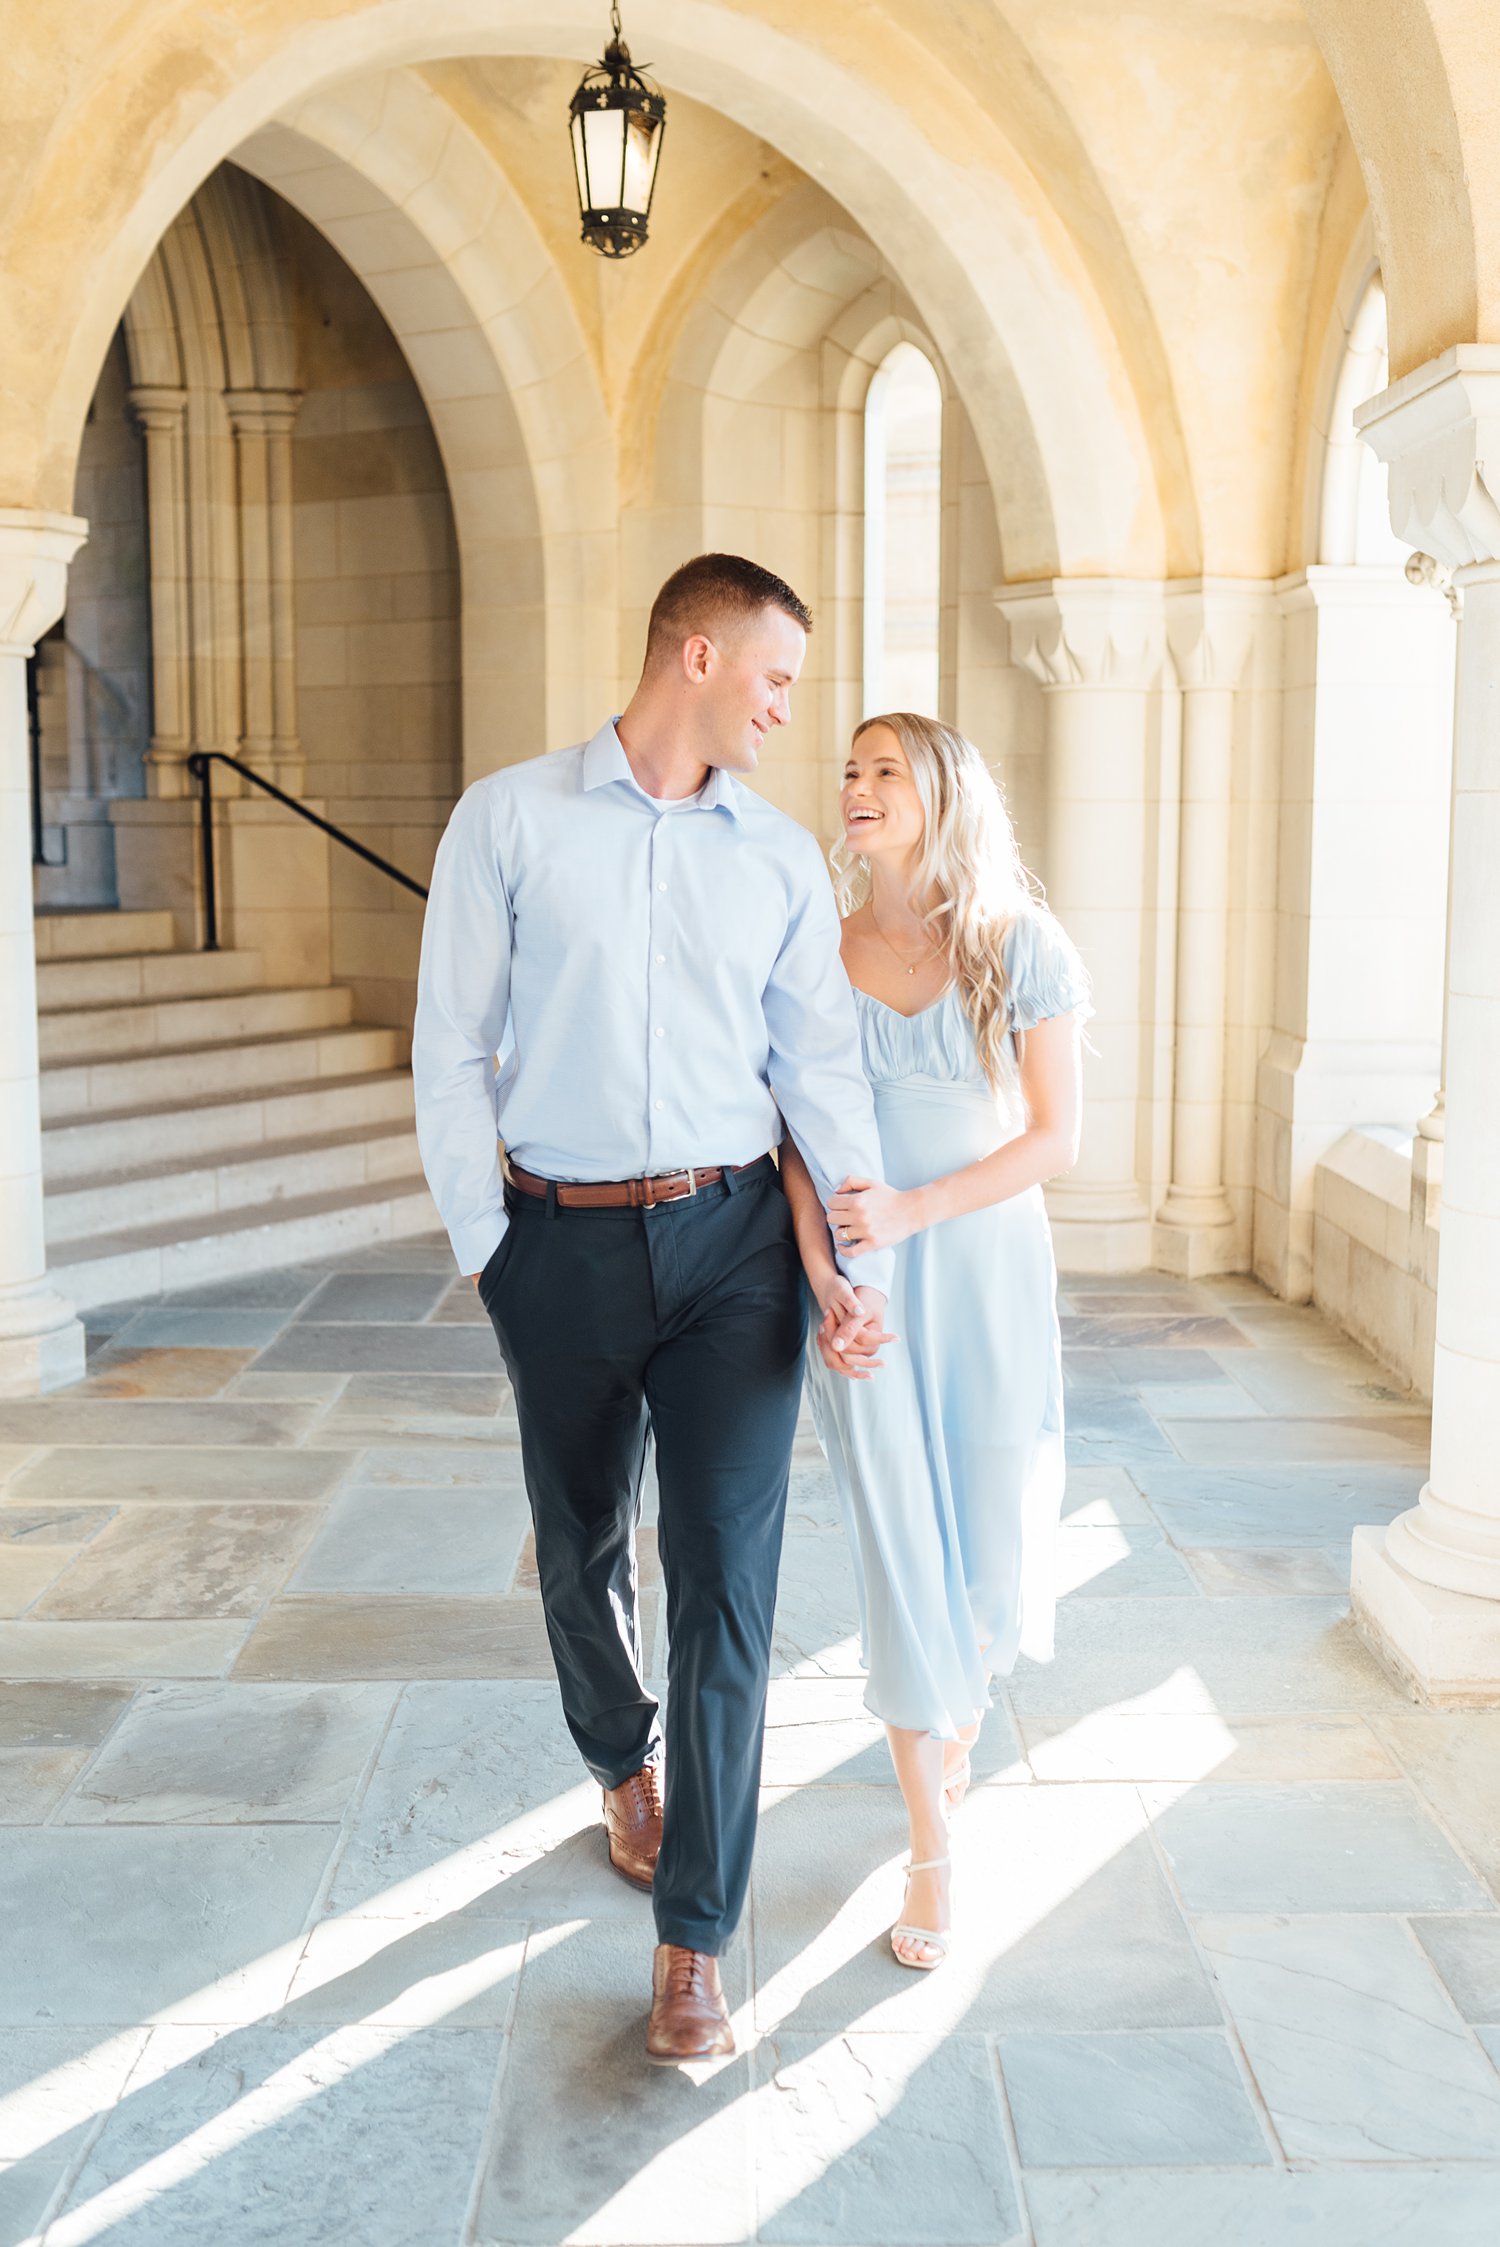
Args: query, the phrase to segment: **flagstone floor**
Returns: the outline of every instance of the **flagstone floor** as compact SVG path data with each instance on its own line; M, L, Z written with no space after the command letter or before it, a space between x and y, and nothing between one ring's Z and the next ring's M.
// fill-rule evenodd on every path
M903 1826L878 1729L862 1711L850 1568L821 1456L804 1428L795 1459L752 1911L727 1965L741 2054L714 2069L651 2072L640 2061L651 1936L648 1904L606 1871L594 1797L568 1745L551 1684L506 1391L486 1324L439 1241L420 1240L97 1315L89 1377L48 1399L0 1406L0 1788L0 2242L143 2247L698 2247L758 2240L786 2247L1085 2247L1495 2245L1500 2184L1500 1714L1439 1715L1410 1705L1353 1635L1344 1598L1349 1530L1409 1505L1424 1476L1426 1417L1311 1312L1282 1307L1247 1281L1073 1280L1066 1289L1071 1468L1057 1660L1020 1668L986 1724L977 1783L955 1824L957 1930L950 1962L922 1977L895 1966L884 1939L900 1901ZM664 1655L649 1531L642 1534L648 1641Z

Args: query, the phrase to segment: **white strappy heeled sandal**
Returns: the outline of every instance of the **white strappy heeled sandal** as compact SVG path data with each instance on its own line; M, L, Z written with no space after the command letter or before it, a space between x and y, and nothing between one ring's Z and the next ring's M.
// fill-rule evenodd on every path
M928 1929L903 1922L896 1924L890 1932L893 1954L899 1964L914 1970L931 1970L940 1964L947 1955L950 1939L949 1932ZM916 1958L903 1956L897 1945L902 1937L936 1947L938 1957ZM946 1856L941 1859L909 1862L906 1868L908 1893L911 1876L917 1872L948 1867L952 1859Z

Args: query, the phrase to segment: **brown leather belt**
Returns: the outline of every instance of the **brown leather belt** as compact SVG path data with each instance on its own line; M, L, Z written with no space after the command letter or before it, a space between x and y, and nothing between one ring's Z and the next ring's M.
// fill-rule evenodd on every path
M618 1181L555 1184L556 1203L563 1208L601 1209L610 1208L651 1208L693 1196L701 1188L721 1183L727 1170L738 1175L766 1159L763 1155L744 1165L692 1167L667 1173ZM534 1198L546 1198L554 1183L511 1164L507 1164L506 1177L519 1192Z

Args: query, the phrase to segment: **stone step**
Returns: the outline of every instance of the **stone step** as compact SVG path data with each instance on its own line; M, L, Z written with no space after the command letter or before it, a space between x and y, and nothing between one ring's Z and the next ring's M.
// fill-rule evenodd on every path
M263 1145L324 1138L369 1127L411 1125L412 1081L403 1068L251 1091L231 1098L172 1098L170 1104L49 1124L41 1138L49 1220L53 1194L75 1184L85 1186L106 1175L163 1164L239 1159Z
M340 1027L352 1020L352 993L344 986L313 986L249 991L104 1008L80 1007L41 1016L37 1027L42 1068L61 1061L95 1062L118 1056L160 1054L238 1043L247 1038Z
M281 1205L420 1174L420 1159L413 1124L408 1120L364 1125L316 1138L292 1139L236 1150L217 1161L159 1161L147 1167L106 1172L67 1188L49 1190L44 1208L49 1254L62 1244L167 1225L180 1237L190 1222L252 1211L269 1218Z
M61 910L39 912L34 923L37 961L101 957L120 953L169 952L177 947L173 914L167 910L105 910L73 912Z
M48 1259L61 1291L80 1309L211 1282L238 1274L343 1253L377 1242L435 1229L439 1221L420 1173L332 1193L281 1202L271 1215L260 1209L175 1223L60 1243Z
M69 1009L119 1005L247 990L263 982L262 954L249 950L213 952L149 952L39 961L37 971L39 1010L43 1015Z
M82 1058L45 1069L40 1080L42 1122L99 1119L112 1111L143 1111L155 1105L176 1106L194 1099L223 1099L235 1094L397 1068L409 1058L410 1033L387 1027L352 1025L306 1034L267 1035L248 1042L170 1050L128 1058Z

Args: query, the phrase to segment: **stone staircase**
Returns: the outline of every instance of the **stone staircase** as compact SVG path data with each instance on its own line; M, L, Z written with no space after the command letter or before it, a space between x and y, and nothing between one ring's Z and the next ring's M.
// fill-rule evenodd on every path
M169 912L104 911L40 914L36 924L45 1210L49 1263L58 1285L80 1308L207 1282L433 1228L437 1221L421 1172L413 1124L407 1031L353 1022L351 993L341 986L267 987L255 951L188 952L177 949Z

